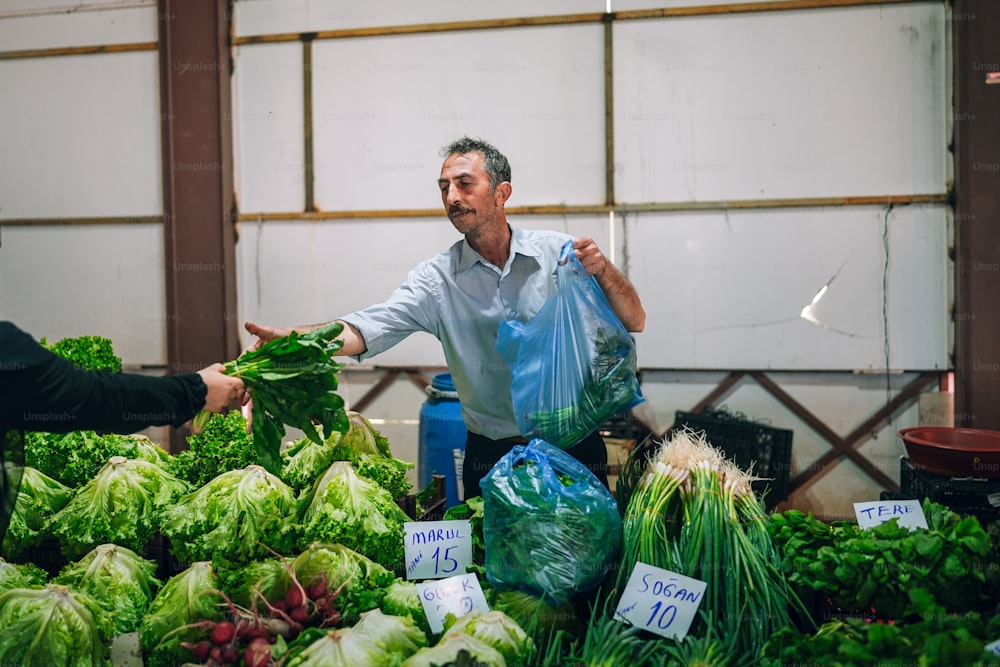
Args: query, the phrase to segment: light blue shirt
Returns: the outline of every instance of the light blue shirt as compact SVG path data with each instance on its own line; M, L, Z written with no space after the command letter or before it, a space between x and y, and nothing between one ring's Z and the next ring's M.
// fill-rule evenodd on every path
M463 239L444 252L417 265L401 286L392 292L386 301L338 318L356 327L364 338L368 350L354 358L360 361L389 349L414 332L422 331L432 334L440 341L462 408L467 429L495 440L520 435L511 403L511 370L497 351L498 327L506 319L529 321L556 290L556 268L561 248L572 236L556 231L524 230L512 227L511 249L506 265L501 269L484 258Z

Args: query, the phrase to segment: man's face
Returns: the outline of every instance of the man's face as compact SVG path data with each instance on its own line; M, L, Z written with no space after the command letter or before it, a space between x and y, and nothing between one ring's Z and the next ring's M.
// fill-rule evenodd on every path
M495 191L490 191L489 177L483 167L483 157L478 153L453 154L444 161L438 182L445 211L455 228L462 234L467 234L483 224L496 219L499 205Z

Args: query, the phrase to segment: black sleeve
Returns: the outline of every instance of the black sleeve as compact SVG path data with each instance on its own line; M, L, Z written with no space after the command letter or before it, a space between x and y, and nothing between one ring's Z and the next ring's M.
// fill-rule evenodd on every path
M198 373L164 377L152 377L139 374L83 371L38 344L32 337L9 322L0 323L0 428L64 433L76 430L131 433L153 425L179 426L194 417L204 404L207 388Z

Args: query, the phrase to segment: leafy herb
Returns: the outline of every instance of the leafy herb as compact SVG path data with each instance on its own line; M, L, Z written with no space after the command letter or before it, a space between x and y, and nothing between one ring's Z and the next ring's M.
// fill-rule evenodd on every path
M114 543L142 553L155 533L162 511L191 489L187 483L169 474L154 464L142 460L112 457L93 479L81 488L77 494L50 520L50 531L60 541L62 552L71 560L79 558L100 544Z
M304 540L337 543L349 547L389 568L397 567L403 563L403 524L410 520L387 491L374 482L359 475L348 461L336 461L299 501L299 512Z
M173 552L183 562L227 560L242 566L258 557L270 555L271 550L286 554L293 546L297 527L294 521L295 501L292 489L261 466L252 465L242 469L223 473L196 490L184 496L163 511L161 532L170 539Z
M60 434L32 432L25 433L25 464L58 481L67 486L76 488L91 480L113 455L132 459L148 459L148 454L143 453L143 441L129 436L116 434L101 435L93 431L83 430Z
M213 414L201 432L187 436L188 448L172 457L170 467L173 474L197 487L204 485L220 474L260 463L252 435L248 433L247 422L239 410L233 410L226 414Z
M104 544L98 546L78 561L66 565L53 582L66 585L75 590L91 595L112 619L116 634L122 634L138 630L140 622L161 583L154 575L157 565L155 561L143 559L136 553L124 547L112 544Z
M91 371L104 371L118 373L122 371L122 361L114 352L112 341L107 338L95 335L84 335L84 336L64 338L49 346L45 337L39 340L40 344L47 348L56 355L71 362L81 369Z
M980 611L989 603L986 584L990 539L975 517L962 518L945 506L925 500L923 507L929 528L912 530L900 526L893 520L870 529L862 529L854 522L846 521L824 524L811 515L794 510L772 515L768 527L783 554L783 567L791 584L801 590L811 589L831 598L841 610L874 612L882 619L901 619L911 615L935 614L940 606L951 612Z
M302 430L308 438L317 443L323 443L323 438L315 424L320 424L323 433L346 432L349 427L343 399L336 392L338 385L336 374L344 365L333 360L334 353L342 347L342 341L336 339L344 329L341 323L336 322L303 334L293 332L285 337L272 340L234 360L224 364L224 373L242 380L253 396L252 421L253 439L261 465L273 474L279 474L281 462L280 451L286 425ZM194 418L195 431L204 428L211 414L203 410Z
M47 533L47 525L49 518L64 507L73 496L73 490L48 476L30 467L24 467L15 506L0 549L5 557L16 558L38 543Z
M636 354L631 339L615 328L603 327L595 331L594 353L589 370L575 403L553 409L534 412L528 417L533 428L530 434L563 449L572 446L606 420L634 402L638 389L636 377Z

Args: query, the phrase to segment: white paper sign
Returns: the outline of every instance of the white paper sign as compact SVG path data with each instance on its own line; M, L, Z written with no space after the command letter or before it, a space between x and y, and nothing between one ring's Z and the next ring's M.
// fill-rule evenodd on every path
M897 517L899 527L916 528L928 528L920 500L897 500L895 501L878 501L858 503L854 503L855 512L860 528L871 528Z
M694 579L637 561L615 613L616 618L627 620L634 625L667 638L683 639L689 630L707 587L705 582Z
M426 617L433 632L439 633L443 630L445 618L449 613L459 618L476 610L486 613L490 611L478 579L473 572L462 575L440 580L418 583L417 587Z
M985 652L991 655L1000 656L1000 640L997 640L985 646Z
M404 524L405 539L404 552L406 567L406 578L410 580L436 579L454 576L465 572L472 559L471 523L467 520L449 520L451 521L409 522Z

